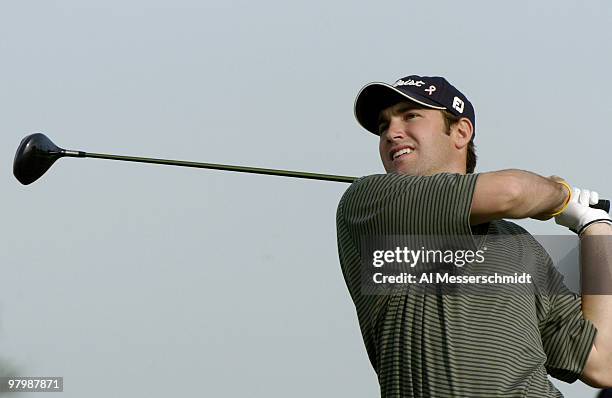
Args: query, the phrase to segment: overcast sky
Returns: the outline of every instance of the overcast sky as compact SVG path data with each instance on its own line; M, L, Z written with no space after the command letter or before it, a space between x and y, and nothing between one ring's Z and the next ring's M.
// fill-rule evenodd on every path
M64 376L64 397L148 396L285 397L337 396L372 397L378 394L377 380L366 355L352 304L340 272L336 249L335 210L346 184L87 159L62 159L38 182L22 187L11 174L14 152L24 135L43 130L58 146L85 151L170 158L359 176L384 172L377 154L377 138L358 127L351 110L358 90L369 81L392 81L410 74L445 76L470 98L476 109L477 172L514 168L562 176L575 185L598 190L603 197L612 197L609 123L612 106L612 3L604 0L371 2L339 1L132 1L44 1L2 1L0 11L0 148L4 166L0 174L1 224L0 362L22 376ZM567 234L552 222L525 221L520 224L536 234ZM595 391L579 382L572 385L554 381L567 397L595 396Z

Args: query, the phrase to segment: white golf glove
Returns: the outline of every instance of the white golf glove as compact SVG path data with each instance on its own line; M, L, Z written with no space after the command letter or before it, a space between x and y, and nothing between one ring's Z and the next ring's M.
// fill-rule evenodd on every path
M572 192L570 201L564 211L555 217L555 222L560 225L564 226L568 228L579 235L583 232L586 227L597 222L606 222L612 224L612 219L606 211L589 207L591 205L597 204L599 200L598 192L572 187Z

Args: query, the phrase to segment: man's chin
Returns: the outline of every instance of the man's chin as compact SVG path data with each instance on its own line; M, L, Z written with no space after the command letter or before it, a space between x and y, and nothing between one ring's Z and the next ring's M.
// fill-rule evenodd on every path
M410 167L407 165L400 165L399 167L395 167L387 169L387 173L416 176L430 176L443 173L459 173L461 172L449 169L440 168L422 169L420 168Z
M396 168L386 171L389 173L405 175L412 175L416 176L418 175L422 175L419 171L412 168L405 167L403 168Z
M382 163L388 173L407 175L412 175L416 176L421 175L425 175L425 171L422 166L422 163L416 162L415 159L410 158L406 159L399 159L395 161L387 163Z

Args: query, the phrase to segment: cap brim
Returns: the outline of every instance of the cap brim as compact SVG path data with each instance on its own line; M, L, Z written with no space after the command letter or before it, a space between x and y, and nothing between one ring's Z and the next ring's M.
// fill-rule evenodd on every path
M423 96L417 94L404 92L386 83L378 82L374 82L366 85L360 90L355 101L354 111L356 119L362 127L374 134L378 135L378 125L380 112L385 109L399 102L408 100L424 106L428 108L443 110L446 108L435 103Z

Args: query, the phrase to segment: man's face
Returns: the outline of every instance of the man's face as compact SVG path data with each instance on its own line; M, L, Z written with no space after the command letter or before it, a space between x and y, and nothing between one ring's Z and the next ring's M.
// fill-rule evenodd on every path
M413 175L430 175L447 171L452 157L457 155L453 152L453 144L450 137L446 133L446 127L441 110L423 108L419 105L414 103L400 103L393 108L395 115L388 111L382 111L379 127L380 136L379 151L385 170L389 173L395 173Z

